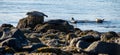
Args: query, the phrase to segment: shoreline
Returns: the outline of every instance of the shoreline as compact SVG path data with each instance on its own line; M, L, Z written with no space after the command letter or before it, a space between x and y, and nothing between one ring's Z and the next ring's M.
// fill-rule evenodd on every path
M120 55L119 50L120 52L120 33L114 32L115 31L104 32L100 32L92 30L84 30L84 31L78 28L75 28L73 25L69 24L69 22L65 20L60 19L44 21L44 17L46 16L47 18L47 15L41 12L36 11L32 11L27 13L28 16L22 19L20 19L16 27L10 24L2 24L0 27L0 54L19 54L17 55L22 54L39 54L48 55L46 54L53 55L77 55L75 54L84 55L93 55L106 54L111 55L109 54L116 55ZM109 48L106 48L107 47Z

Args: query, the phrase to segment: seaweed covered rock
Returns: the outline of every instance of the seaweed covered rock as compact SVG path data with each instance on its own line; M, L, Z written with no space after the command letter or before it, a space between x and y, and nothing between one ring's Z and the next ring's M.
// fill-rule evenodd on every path
M60 50L62 49L56 48L44 47L42 48L37 49L37 51L35 52L40 53L38 52L43 53L55 53L57 55L72 55L72 53L64 51Z
M112 31L108 32L107 32L103 34L102 33L101 40L102 41L109 42L113 42L117 39L119 38L118 34Z
M41 38L44 39L59 39L58 35L54 34L48 34L46 35L45 35Z
M115 43L110 43L98 41L97 42L93 42L87 49L84 50L90 53L102 54L101 53L103 54L114 55L120 55L120 51L119 53L120 49L120 45L119 45Z
M33 29L37 32L47 32L47 30L51 29L58 30L62 32L67 32L67 33L74 30L73 26L68 23L67 21L59 19L55 20L53 20L47 21L44 25L40 26L42 25L38 26L35 27L38 27Z
M2 37L1 36L0 40L5 40L10 38L14 38L18 41L23 45L27 45L28 43L28 42L26 38L23 33L24 32L22 32L18 29L13 29L9 31L7 35L5 31L4 30Z
M5 46L7 46L14 49L16 51L21 51L22 45L16 38L11 38L7 39L1 42L0 45L4 47Z
M8 28L15 27L13 25L9 24L2 24L1 27L10 27Z
M96 41L96 40L93 36L89 35L86 36L75 38L70 42L70 46L74 46L75 47L84 49L88 47L92 42Z
M48 16L41 12L35 11L31 11L33 12L28 12L27 15L29 16L20 20L17 26L17 28L33 28L38 24L43 24L44 20L44 16L48 17Z

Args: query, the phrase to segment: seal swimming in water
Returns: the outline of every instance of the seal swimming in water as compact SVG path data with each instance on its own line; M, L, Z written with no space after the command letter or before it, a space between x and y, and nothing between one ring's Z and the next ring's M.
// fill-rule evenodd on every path
M96 22L99 23L103 23L104 19L100 19L96 18Z
M71 20L71 24L72 23L76 24L77 22L72 16Z

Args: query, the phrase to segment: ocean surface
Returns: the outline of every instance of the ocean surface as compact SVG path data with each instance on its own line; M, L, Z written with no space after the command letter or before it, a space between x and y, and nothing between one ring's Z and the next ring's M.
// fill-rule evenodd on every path
M25 17L26 17L26 12L33 11L39 11L44 13L50 17L46 18L45 19L45 20L56 19L62 19L70 21L71 17L73 17L77 20L88 20L93 21L97 18L106 19L104 20L109 22L105 22L101 24L95 23L82 23L72 24L76 27L81 29L82 30L89 30L91 29L102 32L106 32L111 31L120 32L120 0L0 0L0 25L4 23L9 23L14 25L15 26L16 26L20 18L21 19Z

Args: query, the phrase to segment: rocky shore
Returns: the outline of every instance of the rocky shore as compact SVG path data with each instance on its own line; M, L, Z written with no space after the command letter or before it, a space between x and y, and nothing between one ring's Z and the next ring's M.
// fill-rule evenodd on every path
M19 20L17 27L12 26L14 25L8 24L2 24L0 27L0 55L9 55L7 54L13 55L13 54L18 55L22 54L25 55L120 55L120 34L113 31L111 31L103 33L97 31L91 30L86 30L84 31L78 28L74 28L68 21L60 19L51 20L47 21L44 21L44 17L48 17L48 16L41 12L36 11L32 11L27 13L28 16Z

